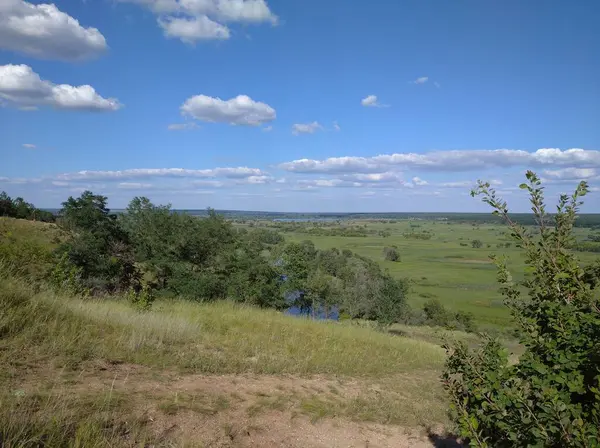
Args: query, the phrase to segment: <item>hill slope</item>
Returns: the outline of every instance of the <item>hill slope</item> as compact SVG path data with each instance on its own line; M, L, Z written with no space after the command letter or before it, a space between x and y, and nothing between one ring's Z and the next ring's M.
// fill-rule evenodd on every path
M120 299L85 300L66 297L36 288L6 275L0 281L0 357L3 387L0 405L0 435L5 446L22 446L23 440L46 441L46 446L137 446L144 443L172 446L361 446L421 446L430 446L421 433L425 427L445 423L445 406L437 375L443 361L443 349L428 343L380 333L370 329L304 320L228 303L201 304L179 301L158 302L150 312L139 312Z

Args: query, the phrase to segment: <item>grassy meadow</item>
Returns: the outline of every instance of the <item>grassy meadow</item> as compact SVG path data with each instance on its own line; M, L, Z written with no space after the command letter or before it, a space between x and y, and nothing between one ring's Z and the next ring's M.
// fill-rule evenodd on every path
M436 298L451 310L472 312L481 328L503 328L510 325L510 315L499 294L496 279L496 268L488 256L493 253L507 256L509 267L515 279L523 279L525 267L521 252L509 236L505 235L506 228L501 225L456 223L440 221L416 221L376 222L365 220L343 222L343 226L364 226L373 233L365 237L331 236L312 235L302 232L284 232L286 238L294 241L311 240L319 248L330 248L349 249L359 254L376 260L395 277L409 278L412 282L412 290L409 296L409 303L418 308L429 299ZM397 245L401 258L400 262L384 261L383 248ZM428 240L405 238L403 233L431 231L434 236ZM579 251L578 256L584 264L592 262L598 255ZM576 228L574 232L578 239L585 239L591 231L586 228ZM479 239L484 245L479 248L473 248L470 241ZM389 232L389 236L383 237L378 234L379 230ZM510 247L504 247L505 243L510 243ZM498 244L504 245L499 249Z

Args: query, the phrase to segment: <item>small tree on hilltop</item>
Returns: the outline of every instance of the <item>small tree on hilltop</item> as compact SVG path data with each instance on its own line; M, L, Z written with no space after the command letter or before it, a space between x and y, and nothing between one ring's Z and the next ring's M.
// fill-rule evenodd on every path
M528 170L527 181L521 188L529 192L538 234L533 236L525 228L510 219L506 202L499 198L489 184L480 182L473 195L480 195L509 226L512 236L523 250L531 273L521 285L515 283L507 269L505 259L495 258L501 290L514 318L521 343L526 349L516 364L509 363L506 350L495 340L489 339L481 349L472 352L463 344L447 348L450 353L443 377L444 384L451 397L451 413L461 436L477 447L600 447L600 298L569 248L572 241L572 230L581 200L588 190L587 183L581 182L572 196L561 195L553 222L550 226L544 202L543 188L538 177ZM528 297L522 297L520 285L528 289Z

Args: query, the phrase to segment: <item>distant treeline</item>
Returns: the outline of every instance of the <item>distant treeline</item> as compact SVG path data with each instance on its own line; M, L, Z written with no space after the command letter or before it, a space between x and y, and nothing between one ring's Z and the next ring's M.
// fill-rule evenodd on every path
M23 198L19 197L12 199L6 192L2 191L0 194L0 216L7 217L48 222L55 222L55 216L52 212L36 208L33 204L26 202Z
M444 213L440 212L422 213L399 212L381 213L295 213L248 211L216 210L219 214L227 219L238 220L278 220L306 222L319 222L351 220L358 220L387 221L393 222L398 220L431 221L438 221L456 223L485 224L500 224L501 220L496 216L485 213ZM600 228L600 214L580 214L575 223L575 227ZM514 213L510 215L513 221L523 225L535 225L535 217L528 213ZM207 216L207 210L177 210L175 211L197 216ZM551 213L548 218L552 219Z

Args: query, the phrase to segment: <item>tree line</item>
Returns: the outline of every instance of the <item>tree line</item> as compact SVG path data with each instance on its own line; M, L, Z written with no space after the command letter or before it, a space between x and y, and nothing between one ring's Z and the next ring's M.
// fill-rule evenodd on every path
M88 191L64 201L56 221L68 234L67 240L58 247L56 255L60 261L55 266L52 278L61 285L85 291L89 294L126 294L133 300L148 302L148 296L179 296L199 301L228 299L262 307L282 309L295 305L304 310L335 307L347 318L363 318L388 323L399 321L409 311L406 302L409 282L391 277L374 261L347 250L330 249L318 250L311 241L286 242L282 235L274 230L262 228L236 228L222 216L210 209L204 218L175 212L167 205L156 205L143 196L134 198L123 213L114 214L107 206L107 198Z
M6 192L2 191L0 194L0 216L5 217L9 217L21 219L32 220L47 222L54 222L55 218L54 214L48 211L38 209L32 204L25 201L21 196L14 199L9 196Z

